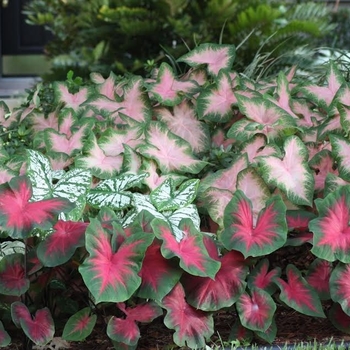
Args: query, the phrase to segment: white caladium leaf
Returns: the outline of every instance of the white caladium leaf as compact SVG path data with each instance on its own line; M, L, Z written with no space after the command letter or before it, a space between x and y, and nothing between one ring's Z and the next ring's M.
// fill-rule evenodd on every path
M197 179L188 180L181 185L178 190L175 189L175 185L174 180L170 179L165 180L161 185L151 192L150 197L151 201L159 211L166 211L175 210L185 206L193 202L196 196L199 184L199 180Z
M132 198L132 192L128 191L127 190L133 187L139 186L148 175L147 173L137 174L130 173L126 173L121 175L114 178L104 180L99 183L95 188L91 189L87 196L88 203L94 207L98 208L107 207L117 210L121 210L131 206Z
M308 165L308 153L307 149L301 140L296 136L289 136L284 143L284 150L285 154L283 159L278 158L273 156L263 157L260 158L260 169L261 175L267 184L274 186L283 191L291 202L297 205L311 205L312 203L314 190L314 177L312 172Z

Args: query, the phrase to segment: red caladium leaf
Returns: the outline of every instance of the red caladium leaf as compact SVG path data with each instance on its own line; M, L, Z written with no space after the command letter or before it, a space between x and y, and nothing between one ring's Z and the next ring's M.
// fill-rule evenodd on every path
M313 247L311 251L318 257L333 262L331 261L339 260L345 263L350 263L350 241L348 237L350 230L349 219L350 221L350 186L346 185L329 194L323 199L319 198L315 200L316 207L319 214L317 218L313 219L309 224L310 231L313 231Z
M334 269L332 273L329 281L330 289L330 293L332 300L340 304L344 312L350 317L350 291L348 286L349 284L350 272L350 268L349 264L339 263Z
M174 261L164 258L160 252L161 243L155 240L147 249L145 255L139 275L143 279L136 296L147 299L160 300L171 291L178 281L179 281L183 271L180 269Z
M79 311L70 317L65 325L63 331L62 338L69 341L81 341L86 339L91 333L96 323L97 316L93 314L91 316L91 309L88 307Z
M329 311L328 316L328 317L334 326L342 332L346 334L350 334L350 316L346 314L338 303L334 303Z
M0 347L7 347L11 342L11 338L7 331L5 330L2 322L0 320Z
M244 343L250 344L253 339L254 334L251 330L244 327L241 323L239 318L236 318L235 322L231 328L229 336L229 341L238 341L242 344L246 344Z
M276 305L272 298L268 293L263 290L259 289L253 289L250 291L250 295L247 293L243 293L237 301L236 305L240 320L243 326L249 329L256 331L266 331L271 325L276 308Z
M32 184L27 176L14 177L9 183L0 185L0 224L12 238L26 238L34 227L44 228L42 229L50 228L51 224L56 218L59 213L64 212L68 212L73 209L73 204L65 198L54 198L33 202L29 202L32 195Z
M198 46L194 49L188 53L184 55L177 60L179 62L184 62L192 67L196 67L203 64L207 64L207 69L209 73L213 75L217 75L221 69L225 69L230 70L234 61L235 55L235 45L221 45L209 43L205 43Z
M280 196L274 196L267 200L265 208L260 213L255 224L253 218L252 204L242 191L237 190L229 203L225 209L224 216L224 230L220 236L221 241L225 247L230 250L234 249L240 251L245 257L252 256L259 256L268 254L283 246L286 241L287 235L287 226L285 217L286 207Z
M281 273L281 268L277 267L269 271L269 260L266 258L260 261L254 268L249 275L247 282L250 289L254 288L258 288L263 290L267 292L271 295L276 291L277 287L274 282L274 278L280 277Z
M175 331L173 338L175 343L179 346L187 346L193 349L205 347L206 340L209 340L214 331L213 326L213 320L212 315L201 310L198 310L187 303L185 299L185 293L182 286L179 282L174 288L161 302L161 306L167 310L167 313L164 319L164 324L170 329L174 329Z
M196 230L190 218L181 220L179 227L183 234L183 238L178 242L176 238L167 222L161 219L154 219L151 224L153 228L155 236L163 241L161 249L161 253L165 258L170 259L176 256L180 259L180 267L190 274L197 276L209 277L214 278L220 267L220 263L209 256L203 241L203 234Z
M53 226L53 232L48 235L37 247L37 253L38 257L45 266L51 267L63 264L71 258L78 247L84 246L85 242L85 231L89 223L82 222L64 221L60 220Z
M275 320L273 317L271 325L269 326L267 330L263 331L255 331L254 334L259 338L266 342L270 343L270 344L275 340L277 333L277 326Z
M288 282L285 281L279 277L275 278L275 282L281 290L279 297L282 301L290 307L304 314L311 316L321 317L325 317L319 297L317 293L307 282L302 276L299 270L293 265L289 264L286 269L286 274Z
M286 246L300 246L305 243L309 242L310 243L312 242L313 234L310 232L308 227L309 223L312 219L316 218L315 214L309 211L301 210L295 209L297 210L287 210L287 214L286 216L289 234L287 239Z
M137 290L141 283L141 279L138 275L146 249L152 242L155 237L151 234L140 233L132 235L119 244L116 237L111 235L104 229L99 221L91 218L91 222L86 231L86 248L90 255L85 260L81 266L80 264L79 270L83 277L85 283L96 300L96 303L103 302L120 302L129 299L133 293ZM114 226L116 230L122 231L122 228Z
M330 297L330 277L333 270L332 263L322 259L316 258L311 264L308 269L305 279L317 292L321 300L328 300Z
M30 283L29 279L26 277L24 265L24 255L20 253L15 253L13 254L6 255L0 259L0 294L9 295L20 296L28 290Z
M108 323L107 328L107 334L112 340L129 345L136 345L140 337L140 331L138 326L136 322L142 322L146 323L151 322L156 318L163 314L163 310L156 303L151 301L136 305L135 307L125 307L125 303L118 303L117 305L120 310L127 316L123 319L112 316Z
M48 308L45 308L37 310L34 316L31 315L26 305L20 302L15 302L11 304L11 311L12 319L16 326L22 328L27 337L33 341L37 345L46 345L51 339L52 341L55 331L54 322L52 318L51 314Z

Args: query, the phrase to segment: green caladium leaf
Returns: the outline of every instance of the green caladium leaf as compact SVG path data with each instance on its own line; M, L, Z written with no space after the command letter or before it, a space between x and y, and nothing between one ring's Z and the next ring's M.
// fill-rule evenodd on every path
M147 173L137 174L130 173L126 173L113 178L104 180L99 183L95 188L91 189L87 196L88 203L94 207L99 208L104 207L109 207L116 210L121 210L131 206L132 198L132 192L128 190L134 187L140 186L143 181L148 175Z
M151 192L150 199L153 205L160 211L173 211L192 203L196 196L199 184L199 180L195 179L189 180L181 184L178 190L175 189L174 179L173 181L170 177L169 179L165 180L161 185Z
M11 338L7 331L5 329L2 322L0 320L0 347L7 347L11 342Z

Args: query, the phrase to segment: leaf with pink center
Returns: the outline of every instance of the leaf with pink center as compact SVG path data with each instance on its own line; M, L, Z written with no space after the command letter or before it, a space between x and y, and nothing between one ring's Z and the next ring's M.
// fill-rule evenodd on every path
M58 198L46 199L34 202L30 202L32 195L32 184L27 176L14 177L9 183L0 185L0 225L6 228L6 232L13 238L26 238L35 227L45 229L50 228L52 222L56 220L58 214L72 210L72 203L66 199L62 198Z
M254 334L251 330L244 327L241 323L239 318L236 318L231 328L228 341L229 340L234 342L239 341L241 345L246 343L251 344Z
M88 223L82 222L64 221L60 220L53 226L53 232L46 236L45 240L39 243L37 250L38 257L43 264L48 267L52 267L64 264L66 262L71 258L78 247L84 246L85 242L85 233Z
M274 282L274 278L281 276L281 270L278 266L269 271L269 260L266 258L264 258L256 265L249 275L247 280L249 289L256 288L262 289L271 295L275 292L277 288Z
M287 210L286 217L289 232L290 231L301 232L308 231L309 229L309 225L310 221L316 218L316 216L313 212L300 209L297 209L293 210Z
M220 236L221 241L226 249L232 250L232 249L240 251L245 257L252 256L260 256L268 254L283 246L286 241L287 235L287 226L285 217L286 207L280 196L273 196L266 201L266 206L259 214L255 224L254 220L252 204L242 191L237 190L229 203L225 209L224 216L224 230Z
M238 300L236 304L237 311L241 322L243 326L254 331L266 331L271 325L276 308L276 305L272 298L266 291L259 289L251 289L250 294L246 293L243 293Z
M208 72L214 76L218 75L220 70L223 69L230 70L233 64L235 57L236 51L234 45L222 45L209 43L205 43L198 46L194 49L188 53L180 57L177 61L186 63L192 67L198 67L199 65L206 64Z
M318 317L325 317L321 302L319 297L316 291L307 282L302 276L301 272L293 265L289 264L286 269L287 282L279 277L275 278L275 282L281 290L279 297L285 304L297 311L302 313L306 315Z
M11 338L9 334L4 328L3 324L0 320L0 347L6 347L10 345L11 343Z
M88 306L73 315L69 318L63 329L62 338L69 341L82 341L86 339L90 335L93 330L96 323L97 317L95 314L91 314L91 310Z
M30 283L29 279L26 276L24 264L24 255L20 253L16 253L12 254L6 255L0 259L0 294L9 295L20 296L26 292L29 289Z
M151 322L156 318L163 314L162 308L152 301L139 304L133 307L125 307L125 303L118 303L117 305L120 310L123 311L126 316L123 319L112 316L108 323L107 328L107 334L109 338L113 340L127 345L132 346L137 344L140 337L140 331L137 322L147 323Z
M155 234L157 238L163 241L161 248L161 253L167 260L177 256L180 260L179 264L182 269L191 274L196 276L209 277L214 278L220 267L220 263L210 257L203 242L203 234L196 229L190 219L182 219L179 225L179 229L184 233L182 238L179 242L175 236L169 225L166 221L156 218L151 223Z
M321 258L331 262L339 260L345 263L350 263L350 227L349 223L350 217L350 186L346 185L329 194L323 199L319 198L314 201L318 212L318 217L310 221L309 226L310 231L313 232L313 244L312 253Z
M350 181L346 181L340 177L332 173L328 173L326 177L325 182L324 196L325 198L328 194L332 193L340 187L346 185L350 185Z
M332 300L340 304L343 311L350 317L350 268L349 264L338 263L331 274L329 282L330 289L330 293Z
M103 228L101 223L95 219L91 219L91 222L85 233L86 247L89 254L79 269L85 283L96 300L96 303L103 302L120 302L129 299L141 284L141 279L138 274L141 268L142 262L147 248L152 242L154 238L153 234L138 233L127 238L120 244L116 241L116 237L111 235ZM121 226L117 229L122 231Z
M219 123L223 123L229 121L233 116L232 106L237 103L237 99L234 94L231 79L227 71L221 71L216 78L216 86L212 88L208 88L202 91L198 97L196 107L199 118L205 120Z
M187 346L193 349L205 347L206 343L210 338L214 332L212 314L197 309L193 307L186 302L184 289L180 283L178 283L167 296L164 297L161 302L160 305L168 311L164 319L164 324L170 329L174 329L175 331L173 338L174 342L179 346Z
M254 333L257 337L270 344L275 340L277 333L277 324L276 326L275 318L273 318L272 321L271 325L269 326L267 330L263 331L255 331Z
M160 251L161 243L155 240L147 249L145 255L139 275L142 280L141 284L137 292L137 296L146 299L160 300L172 290L178 281L179 281L183 271L180 269L175 261L164 258Z
M54 85L55 92L56 102L63 102L65 107L67 108L71 108L76 111L79 110L79 106L81 109L81 105L87 100L88 96L88 89L87 87L81 88L78 92L74 93L70 93L68 88L65 83L57 82L55 82Z
M147 142L144 146L140 146L138 150L144 157L154 159L162 172L167 173L175 171L178 172L188 172L192 174L196 174L202 170L207 163L198 159L193 155L193 151L189 143L172 133L161 124L159 123L152 123L149 128Z
M289 136L284 143L284 158L282 159L273 156L263 157L260 158L260 162L261 166L259 170L263 178L268 185L275 186L284 192L289 200L296 205L311 205L312 203L314 191L314 180L313 173L308 165L308 152L303 142L296 136Z
M346 138L336 135L330 135L329 137L332 147L332 153L334 156L338 166L339 176L346 181L350 181L350 142Z
M341 124L341 119L339 114L335 114L333 115L324 115L324 117L322 121L318 127L317 128L317 137L318 141L322 141L327 140L327 139L329 135L338 134L342 135L343 133L343 128Z
M333 265L328 261L322 259L316 258L311 264L308 269L305 279L317 292L321 300L330 300L330 277L333 270Z
M346 334L350 334L350 316L346 314L338 303L334 303L330 309L328 315L329 320L331 321L334 326L342 332Z
M16 326L22 328L27 337L31 340L37 345L43 346L53 339L55 331L54 322L49 309L48 308L38 309L33 317L29 311L26 305L18 301L11 304L11 313L12 319Z

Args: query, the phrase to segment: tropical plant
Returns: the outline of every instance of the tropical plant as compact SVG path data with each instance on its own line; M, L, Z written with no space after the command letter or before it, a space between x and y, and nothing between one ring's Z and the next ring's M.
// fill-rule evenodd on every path
M350 319L348 285L350 267L348 235L349 230L350 174L349 108L350 87L334 63L328 65L324 80L314 83L294 81L295 68L267 81L250 79L232 69L236 47L229 45L202 44L177 60L191 67L180 77L169 64L163 62L154 79L128 75L118 79L112 72L107 79L94 73L87 87L69 73L67 81L38 86L28 97L27 103L11 112L2 102L0 121L7 128L24 126L30 136L25 139L26 147L9 156L5 144L1 150L0 223L2 231L0 270L1 317L0 340L3 347L11 341L7 330L11 320L35 345L47 344L57 333L70 342L88 337L98 319L105 321L107 334L117 349L136 349L140 335L139 322L150 322L157 317L163 317L165 326L173 330L176 345L203 348L214 332L213 314L228 309L234 316L230 339L242 341L255 337L271 343L276 336L275 313L280 303L311 317L328 317L337 328L348 334ZM312 262L300 268L290 260L287 266L272 264L272 257L291 246L305 247ZM43 89L48 98L39 100Z

